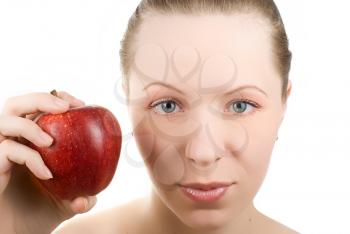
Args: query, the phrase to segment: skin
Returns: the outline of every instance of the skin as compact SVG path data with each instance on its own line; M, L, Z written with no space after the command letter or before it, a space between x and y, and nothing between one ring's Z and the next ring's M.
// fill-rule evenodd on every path
M50 136L42 138L41 134L46 134L32 121L40 112L59 113L65 112L70 108L82 106L84 103L65 92L58 92L58 98L48 93L32 93L10 98L6 101L4 106L0 114L0 218L0 233L39 233L48 233L63 221L72 217L76 214L87 212L93 207L96 202L96 197L80 197L73 200L59 200L53 197L44 191L35 186L28 173L30 172L39 179L44 180L51 178L51 173L45 165L41 158L39 153L22 144L22 138L30 141L39 146L45 147L51 145L52 141ZM57 101L62 104L57 106ZM19 168L19 164L24 165Z
M132 123L136 142L154 186L151 195L93 215L85 215L71 219L60 226L52 233L150 233L155 234L174 233L199 234L266 233L298 233L259 212L254 206L253 200L265 177L276 138L286 110L286 105L281 98L281 79L274 63L269 25L261 16L253 14L237 15L228 16L216 15L204 15L199 17L180 15L154 15L146 20L139 33L135 45L136 55L129 79L129 87L124 86L124 91L128 98L128 108ZM213 181L234 182L223 198L210 204L194 202L183 195L178 184L193 182L207 183ZM34 96L29 103L13 99L9 108L17 111L10 116L19 116L35 112L23 109L30 103L41 103L42 110L48 107L52 97ZM148 108L163 97L171 97L177 106L168 117L164 107ZM233 105L241 98L248 99L259 107L247 105L243 113L237 113ZM32 158L33 164L27 165L37 176L41 177L39 163ZM156 81L170 84L186 94L182 94L162 85L146 86ZM62 221L74 216L72 203L65 203L70 210ZM59 210L58 206L44 212L46 216ZM253 85L264 91L253 88L238 89L244 85ZM174 51L173 67L166 66ZM83 212L89 210L75 207L75 213ZM33 140L38 134L31 127ZM291 91L291 83L288 83L288 97ZM223 95L230 90L237 90L228 95ZM196 66L198 60L203 66ZM8 139L3 133L2 140ZM89 202L91 208L95 203ZM53 207L46 203L45 207ZM41 108L35 107L36 112Z
M137 200L97 215L83 217L72 221L59 230L58 233L72 233L82 230L83 226L89 223L106 233L173 233L200 234L265 233L298 233L261 213L254 206L253 200L265 177L278 132L286 111L287 103L282 102L281 93L281 78L275 65L270 34L271 29L269 23L262 17L256 14L238 14L229 16L217 15L204 15L199 17L180 15L156 15L146 19L140 30L135 47L135 58L129 79L129 87L123 86L128 99L128 108L132 123L136 142L154 186L150 197ZM207 183L213 181L235 182L222 199L210 204L194 202L183 195L178 184L193 182ZM232 104L241 98L247 99L258 104L258 108L248 105L242 113L237 112ZM149 85L154 82L165 82L185 93L181 93L163 85ZM167 106L163 107L157 102L166 97L173 98ZM168 68L166 57L170 58L173 52L173 69ZM264 91L261 92L254 88L237 89L245 85L253 85ZM83 229L88 233L98 233L92 226ZM197 59L203 63L203 67L196 67ZM228 96L223 95L230 90L236 90ZM291 91L291 85L289 81L287 96ZM157 107L147 108L154 103L158 103ZM210 111L209 106L217 111Z

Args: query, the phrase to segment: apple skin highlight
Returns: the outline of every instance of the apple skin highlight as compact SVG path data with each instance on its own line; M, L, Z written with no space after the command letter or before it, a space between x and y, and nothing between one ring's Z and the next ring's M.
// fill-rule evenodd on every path
M29 142L29 146L40 153L44 162L52 173L53 178L48 180L37 180L48 192L61 199L72 199L82 196L92 196L97 194L107 187L114 176L120 156L122 140L122 134L120 126L114 115L107 109L103 107L90 105L82 107L73 108L64 113L58 114L43 113L35 121L43 130L53 137L54 141L50 147L39 147Z

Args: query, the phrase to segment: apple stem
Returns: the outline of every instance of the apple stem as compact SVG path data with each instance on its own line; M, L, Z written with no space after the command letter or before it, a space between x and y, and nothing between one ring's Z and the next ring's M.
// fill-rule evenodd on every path
M57 97L58 95L56 90L54 89L49 93Z

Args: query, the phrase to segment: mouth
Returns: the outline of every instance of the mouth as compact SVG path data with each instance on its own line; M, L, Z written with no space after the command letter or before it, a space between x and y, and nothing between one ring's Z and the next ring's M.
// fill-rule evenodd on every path
M206 191L211 190L222 187L226 187L231 185L235 183L236 182L212 182L208 183L195 183L179 184L182 187L192 188L195 189L202 190Z
M179 184L180 187L185 196L189 198L194 201L201 202L212 202L217 201L221 198L223 198L228 189L236 182L212 182L207 184L199 183Z

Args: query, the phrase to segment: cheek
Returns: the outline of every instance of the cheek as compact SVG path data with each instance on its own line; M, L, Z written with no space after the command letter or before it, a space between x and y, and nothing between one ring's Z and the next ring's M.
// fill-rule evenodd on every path
M249 180L247 184L253 190L257 191L263 181L267 171L275 142L277 134L277 122L270 115L270 118L262 119L260 123L250 124L247 130L249 137L249 141L247 146L240 156L240 162L246 173Z
M163 186L172 185L180 181L183 177L185 172L185 168L183 160L180 154L174 144L164 141L160 138L156 136L151 131L143 130L143 133L136 131L134 134L137 145L147 167L147 169L155 185L159 186Z
M173 145L169 144L166 148L158 152L152 162L149 166L151 174L155 181L159 185L172 185L179 181L183 178L185 171L185 167L181 156L177 150Z

